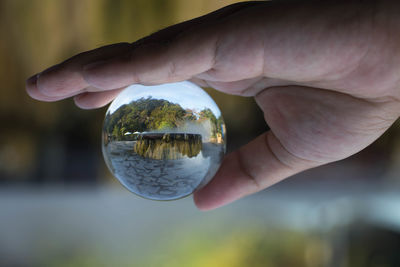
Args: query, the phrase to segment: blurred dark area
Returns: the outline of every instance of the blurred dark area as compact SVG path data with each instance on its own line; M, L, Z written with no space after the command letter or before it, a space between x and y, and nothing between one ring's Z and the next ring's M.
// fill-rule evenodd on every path
M400 266L400 224L399 209L390 209L388 214L379 209L367 218L377 216L383 220L372 220L365 224L362 216L339 229L333 226L321 234L320 227L286 227L284 222L291 221L284 214L292 214L292 207L296 210L297 200L289 203L284 199L276 204L281 211L274 214L276 206L266 205L265 210L259 209L256 200L265 205L260 198L273 192L283 197L299 191L304 199L309 191L323 195L351 198L353 189L360 194L365 193L368 200L385 195L388 189L395 197L400 184L400 128L398 122L370 147L346 160L305 172L283 182L249 200L239 203L236 210L234 205L205 215L196 214L190 201L179 204L149 204L130 196L117 185L105 165L101 152L101 130L106 108L88 111L77 108L71 99L48 104L34 100L25 93L25 81L28 77L77 53L116 42L131 42L172 24L196 17L237 1L188 0L0 0L0 78L2 95L0 99L0 211L2 223L0 227L0 266L110 266L117 262L131 266L144 266L145 260L135 263L132 258L118 254L117 261L112 255L107 265L99 264L110 245L115 243L115 251L130 251L118 248L118 243L133 247L140 246L132 243L135 236L116 232L116 240L111 235L117 226L132 232L128 221L110 220L103 224L92 218L103 219L107 217L99 205L103 205L117 216L130 220L139 220L138 225L146 225L149 220L154 227L164 228L154 222L158 220L154 214L165 214L161 221L173 233L182 233L175 225L186 221L184 229L191 237L166 237L166 232L160 232L160 236L141 237L147 248L152 248L151 239L158 245L158 251L164 251L160 244L167 246L174 240L181 245L157 257L150 255L153 263L163 266L380 266ZM226 95L208 88L207 90L221 109L227 127L228 153L269 129L253 99ZM246 222L247 218L258 223L252 232L238 222L214 240L214 233L233 221ZM58 221L54 216L60 212L58 207L65 207L65 230L73 235L62 235L62 228L54 228ZM183 214L189 210L197 220L204 220L204 225L193 223ZM183 265L171 259L171 255L188 257ZM317 203L312 198L301 210L312 210ZM282 219L278 222L261 219L271 214ZM393 197L391 204L400 206L399 198ZM278 230L268 231L270 225L281 226ZM364 202L357 200L348 206L356 206ZM244 215L240 220L235 217L235 211ZM10 235L15 230L19 243ZM88 238L83 241L77 237L88 234ZM104 188L112 188L109 194L103 192ZM21 254L28 260L14 258ZM339 241L330 235L343 236ZM350 216L339 213L346 221ZM135 211L143 212L141 220ZM112 211L117 205L121 205L120 210ZM100 225L90 230L94 222ZM149 208L132 208L136 205ZM32 247L38 239L43 240ZM76 196L81 202L74 202ZM99 239L94 237L101 232Z

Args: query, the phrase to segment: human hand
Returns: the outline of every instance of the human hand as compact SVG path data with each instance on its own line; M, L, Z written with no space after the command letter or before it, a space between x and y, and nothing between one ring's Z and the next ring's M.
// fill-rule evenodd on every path
M354 1L323 1L300 3L248 2L235 4L205 16L170 27L132 44L124 43L104 47L80 54L27 80L27 91L33 98L44 101L53 101L73 97L79 107L87 109L101 107L114 99L123 88L134 83L149 85L187 80L230 94L253 96L264 113L266 121L271 129L240 149L226 156L220 169L212 181L194 194L195 203L201 209L206 210L218 207L265 188L301 171L345 158L363 149L383 134L400 115L400 41L398 12L400 7L395 1L373 1L369 3Z

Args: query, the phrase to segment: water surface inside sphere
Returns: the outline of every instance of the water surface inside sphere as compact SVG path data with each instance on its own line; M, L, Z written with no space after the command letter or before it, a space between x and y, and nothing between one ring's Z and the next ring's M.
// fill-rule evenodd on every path
M186 82L171 83L153 86L133 85L126 88L111 104L108 109L104 120L102 150L107 165L115 177L130 191L145 198L156 200L171 200L185 197L210 181L220 166L225 150L225 125L219 109L213 100L203 89L192 83Z

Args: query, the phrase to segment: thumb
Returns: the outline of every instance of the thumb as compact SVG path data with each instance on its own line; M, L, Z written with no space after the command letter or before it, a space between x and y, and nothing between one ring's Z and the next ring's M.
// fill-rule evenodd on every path
M232 202L238 199L262 190L288 177L307 169L320 165L320 163L298 158L286 150L275 136L272 131L268 131L233 153L229 154L224 160L218 172L209 184L194 193L194 201L197 207L201 210L209 210L214 209Z

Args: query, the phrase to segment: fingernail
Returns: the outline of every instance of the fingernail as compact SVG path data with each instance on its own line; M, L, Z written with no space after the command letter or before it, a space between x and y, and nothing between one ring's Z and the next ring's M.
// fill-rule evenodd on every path
M101 67L106 61L104 60L100 60L102 61L98 61L85 65L83 68L84 71L92 71L99 67Z
M37 80L38 74L36 74L32 76L26 80L26 84L28 85L32 85L36 84Z

